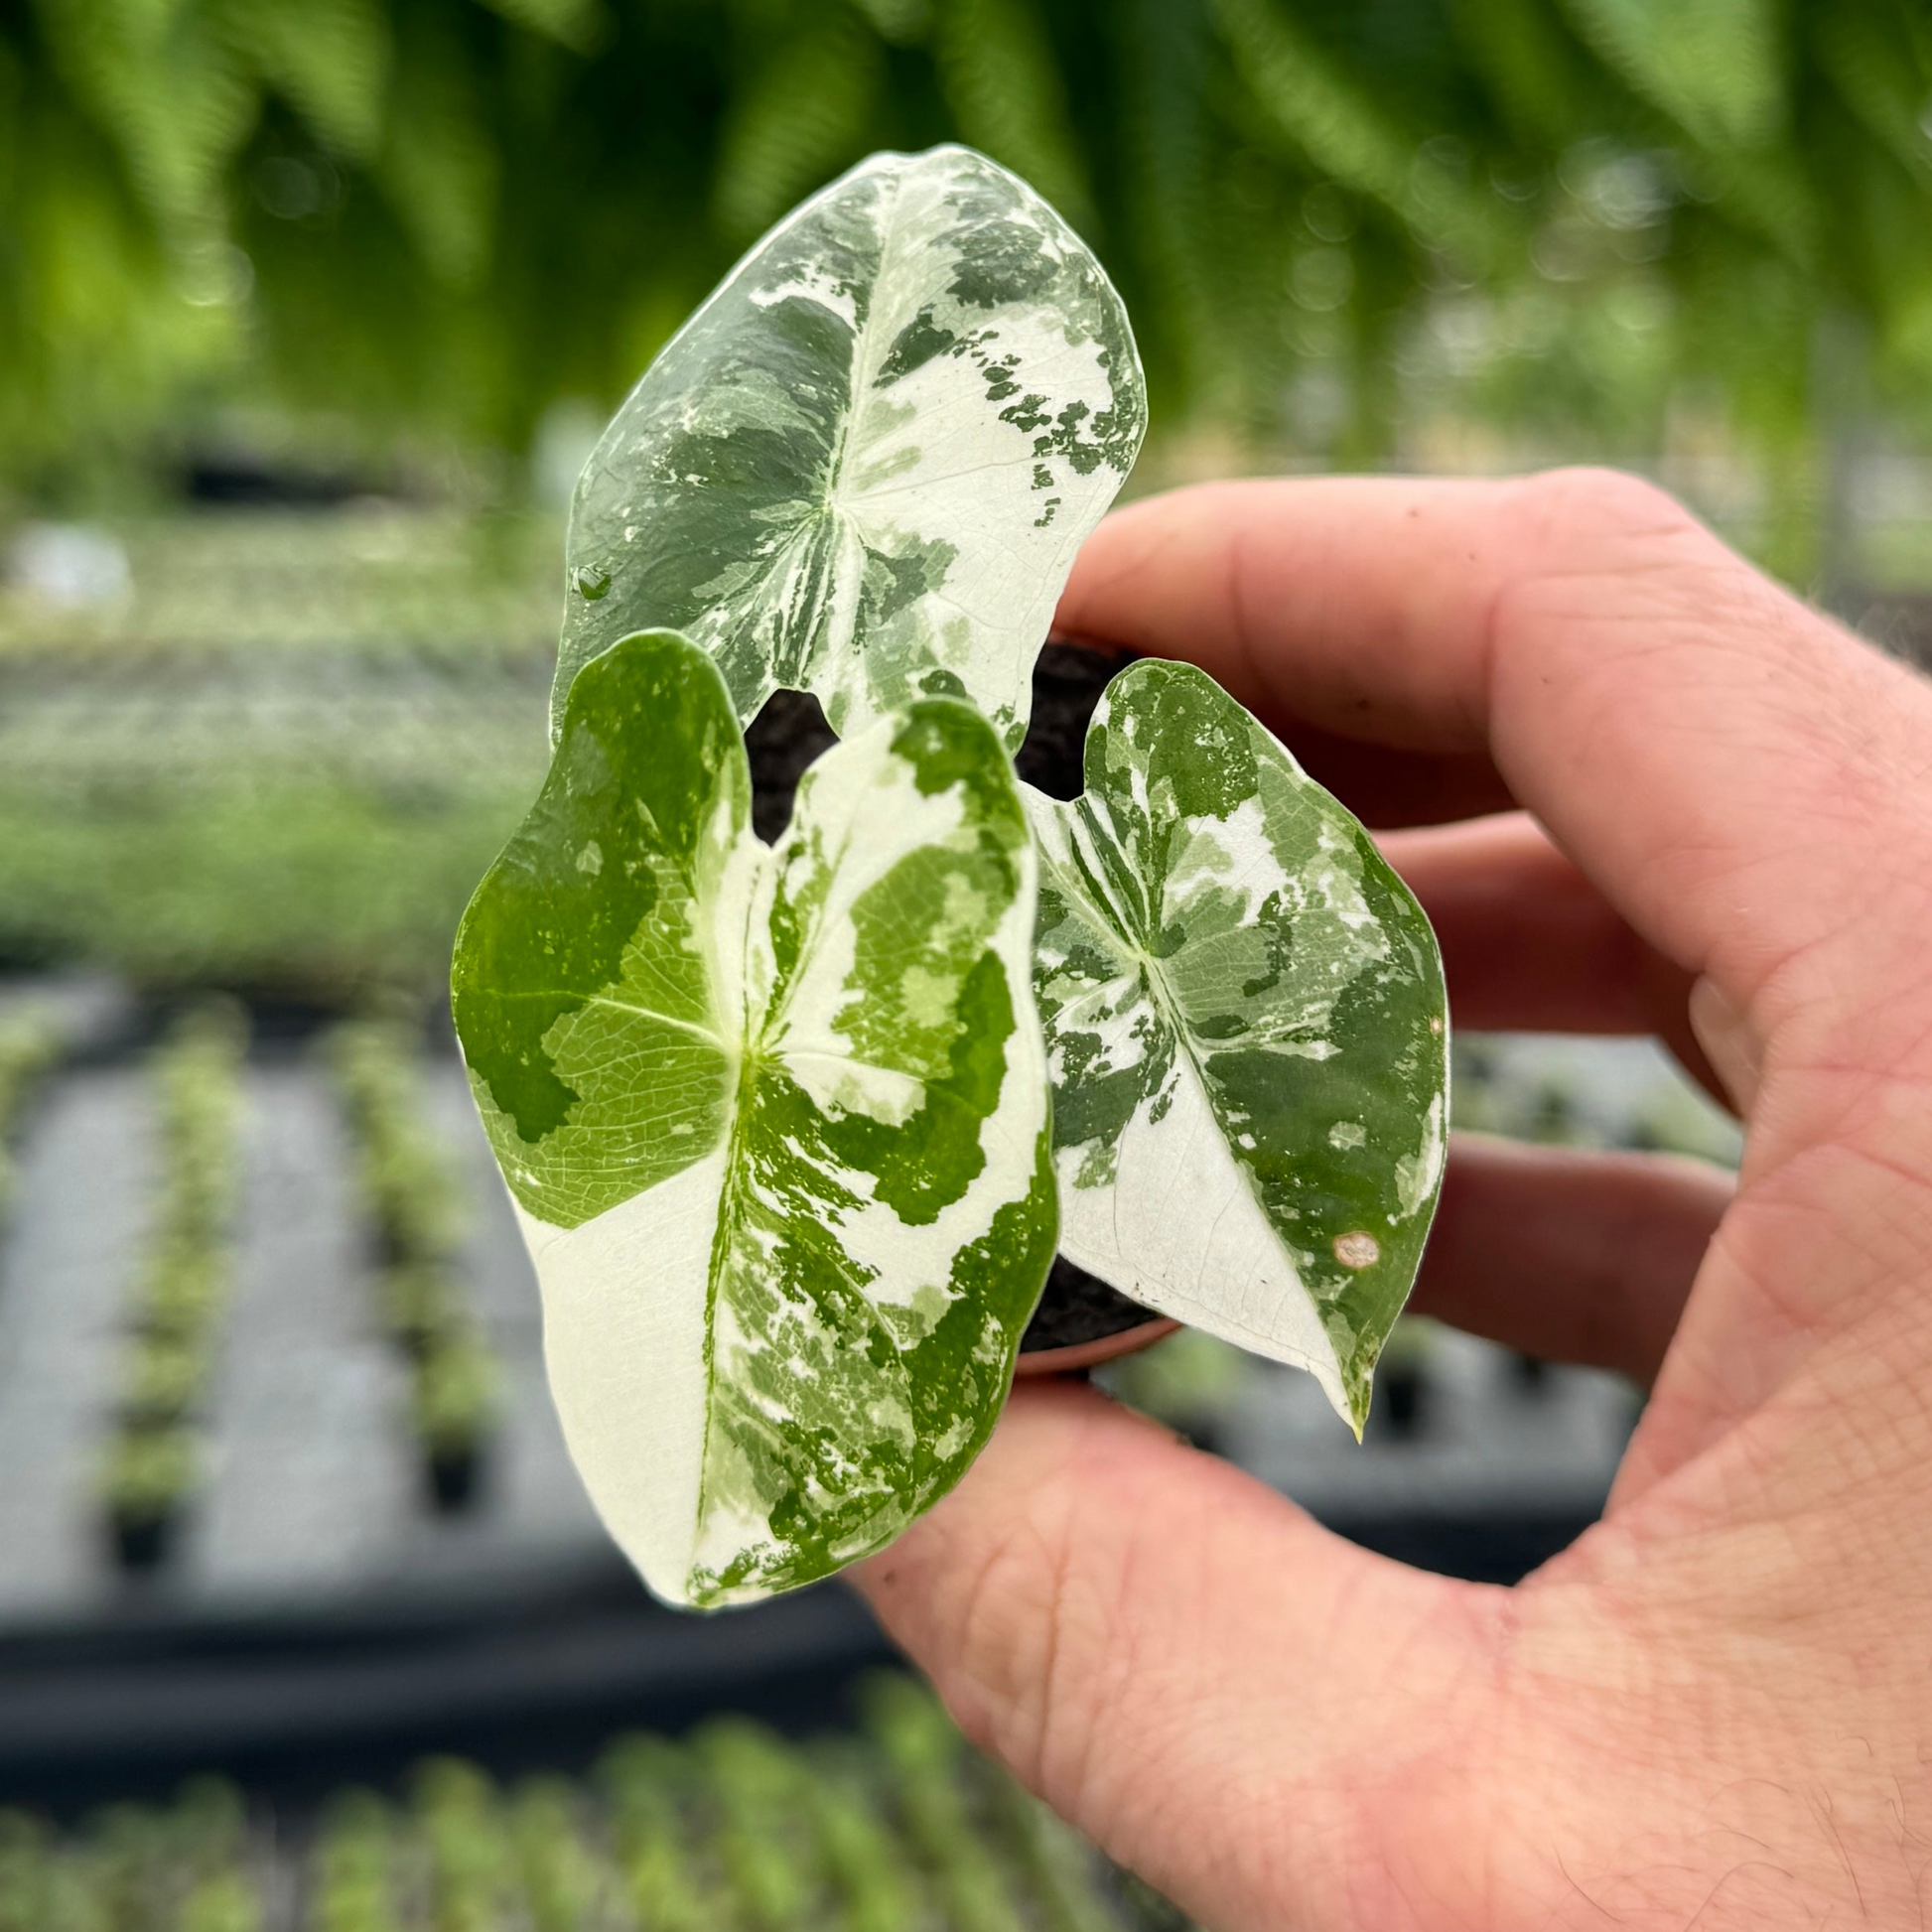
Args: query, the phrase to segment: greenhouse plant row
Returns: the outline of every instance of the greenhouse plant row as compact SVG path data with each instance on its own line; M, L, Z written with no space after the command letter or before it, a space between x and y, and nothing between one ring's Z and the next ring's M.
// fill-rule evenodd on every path
M100 1480L102 1495L119 1559L130 1569L145 1569L161 1561L200 1480L201 1445L196 1416L217 1355L231 1289L231 1229L239 1188L239 1069L246 1042L246 1022L234 1007L208 1004L180 1018L153 1059L160 1169L149 1251L128 1303L117 1421L109 1437Z
M501 1406L501 1368L466 1305L457 1259L466 1224L461 1179L423 1112L415 1032L406 1025L374 1020L343 1024L330 1035L329 1055L356 1151L363 1200L373 1237L379 1320L411 1365L412 1423L431 1496L442 1510L462 1508L475 1498L490 1433Z
M420 1763L394 1795L357 1787L334 1793L313 1816L279 1819L216 1779L193 1779L169 1805L110 1805L66 1831L27 1811L0 1812L0 1932L1152 1932L1185 1923L1143 1887L1124 1877L1004 1774L969 1750L929 1694L897 1674L881 1674L858 1687L864 1722L856 1732L796 1741L747 1718L716 1718L683 1739L638 1733L618 1738L584 1776L525 1775L504 1786L477 1764L447 1756Z

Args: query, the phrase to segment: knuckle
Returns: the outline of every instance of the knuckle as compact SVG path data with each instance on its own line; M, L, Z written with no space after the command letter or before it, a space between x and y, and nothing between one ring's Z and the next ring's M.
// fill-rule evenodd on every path
M1512 667L1545 676L1553 653L1563 661L1567 678L1612 697L1609 686L1678 687L1759 681L1765 665L1782 665L1798 646L1795 606L1661 488L1638 477L1605 468L1555 470L1521 480L1506 511L1508 562L1488 614L1492 674ZM1675 659L1667 677L1655 670L1657 651L1695 645L1694 655Z
M1663 488L1636 475L1606 467L1575 466L1544 472L1526 479L1521 486L1521 508L1540 533L1561 545L1611 540L1649 543L1680 538L1703 529L1687 509Z

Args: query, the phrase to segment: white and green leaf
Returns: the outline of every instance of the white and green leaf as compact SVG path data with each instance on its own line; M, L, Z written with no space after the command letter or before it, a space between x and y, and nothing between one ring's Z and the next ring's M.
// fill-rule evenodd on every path
M475 1094L518 1211L543 1292L548 1372L569 1447L603 1519L659 1596L716 1605L802 1585L880 1547L960 1476L990 1433L1055 1246L1044 1052L1029 985L1036 862L1017 786L992 727L957 699L919 699L828 753L801 780L790 830L770 849L750 831L748 765L730 694L713 659L683 636L660 632L623 639L576 678L543 794L473 899L459 936L452 996Z
M923 694L964 695L986 713L1011 751L1025 734L1034 662L1073 557L1130 469L1145 426L1144 379L1122 303L1086 246L1030 187L972 150L944 146L919 155L877 154L804 204L756 246L658 356L607 429L576 488L568 542L566 610L551 711L556 727L577 671L623 636L650 625L680 628L717 656L743 724L775 688L814 691L841 736Z
M1308 1368L1358 1433L1367 1415L1372 1367L1413 1282L1441 1183L1448 1102L1448 1013L1441 961L1427 918L1360 825L1237 703L1191 666L1146 660L1111 683L1085 742L1085 793L1067 805L1030 791L1027 800L1042 856L1035 979L1052 1066L1062 1252L1141 1303L1260 1353Z

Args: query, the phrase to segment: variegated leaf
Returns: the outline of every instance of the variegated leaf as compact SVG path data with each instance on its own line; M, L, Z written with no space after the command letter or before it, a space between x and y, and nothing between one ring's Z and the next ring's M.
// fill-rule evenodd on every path
M786 837L768 849L748 828L748 763L728 691L712 658L678 634L626 638L579 675L543 794L477 894L460 932L452 987L464 1056L542 1284L548 1374L572 1453L609 1528L660 1596L710 1606L805 1584L879 1547L960 1476L990 1432L1055 1245L1043 1047L1028 985L1036 863L1015 782L992 728L957 699L921 699L832 750L803 777Z
M1413 1282L1441 1182L1448 1095L1448 1016L1441 962L1428 920L1360 825L1245 710L1194 667L1146 660L1111 683L1086 739L1084 795L1067 805L1028 792L1042 863L1035 979L1052 1066L1063 1253L1147 1306L1267 1355L1309 1368L1358 1433L1367 1415L1372 1366Z
M607 429L576 488L568 544L566 610L553 698L553 725L580 668L620 638L649 624L679 627L716 654L744 723L777 687L815 692L840 735L922 694L964 694L991 719L1011 751L1025 734L1033 664L1072 558L1130 469L1145 426L1144 381L1123 306L1090 252L1031 188L975 152L947 146L916 156L878 154L803 205L758 244L656 359Z

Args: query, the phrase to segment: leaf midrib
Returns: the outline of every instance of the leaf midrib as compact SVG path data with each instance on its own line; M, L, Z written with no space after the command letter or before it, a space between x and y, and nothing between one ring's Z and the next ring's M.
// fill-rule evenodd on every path
M1167 1026L1211 1117L1219 1128L1220 1119L1196 1049L1205 1045L1173 996L1160 961L1128 933L1127 925L1106 896L1102 881L1083 863L1075 869L1061 869L1042 853L1042 862L1051 868L1068 897L1077 901L1103 934L1115 942L1147 988L1149 1000ZM1088 803L1084 795L1070 806L1053 805L1067 827L1069 852L1079 859L1079 835L1072 821L1076 813L1084 820L1098 849L1098 825L1093 813L1080 809ZM1222 1128L1222 1138L1231 1160L1272 1231L1275 1227L1247 1167ZM1125 851L1115 842L1115 851L1125 860ZM1095 891L1085 890L1090 881Z
M899 216L904 177L897 172L887 178L889 190L888 214L883 226L879 261L873 280L873 298L868 302L866 318L857 333L847 406L827 474L824 505L829 516L842 517L843 483L861 398L873 388L888 346L878 340L885 332L876 326L879 291L887 287L900 232Z

